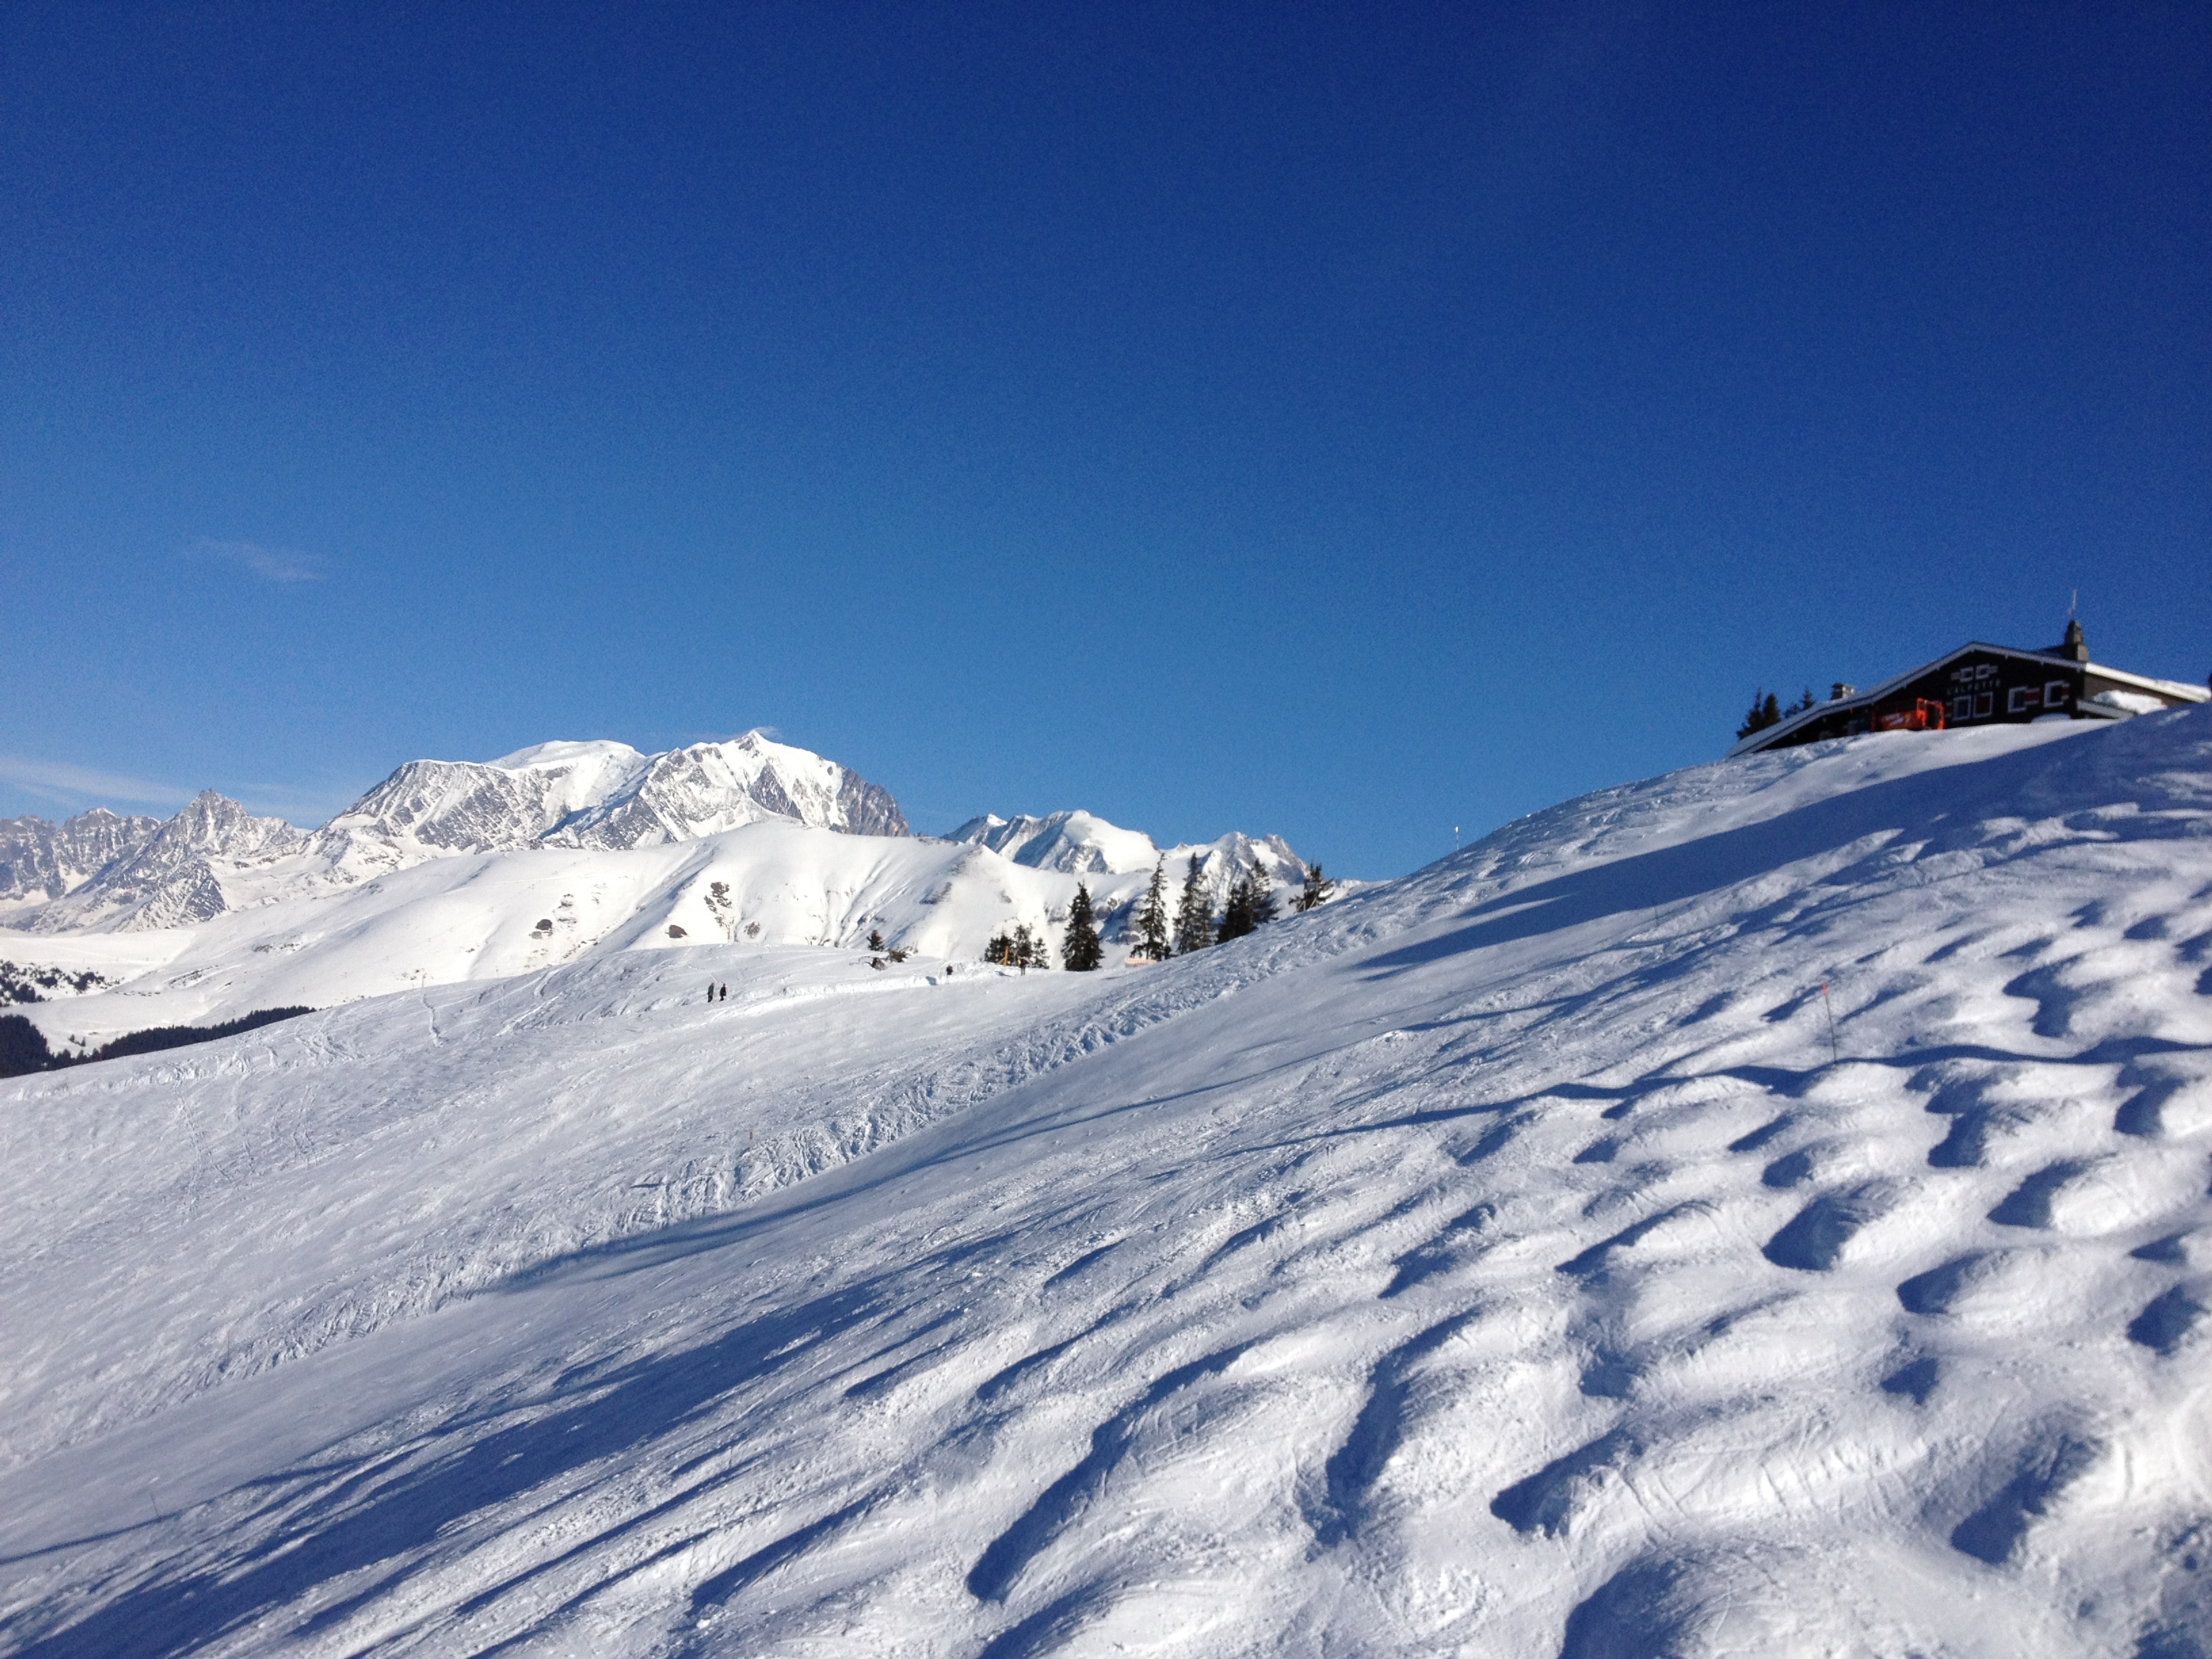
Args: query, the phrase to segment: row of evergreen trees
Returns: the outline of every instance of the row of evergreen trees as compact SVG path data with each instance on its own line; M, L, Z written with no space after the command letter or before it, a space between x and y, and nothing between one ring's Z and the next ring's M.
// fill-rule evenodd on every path
M1736 738L1740 740L1814 707L1815 700L1812 690L1806 687L1800 700L1785 708L1780 705L1777 696L1760 688L1755 693L1744 722L1736 731Z
M1012 932L996 934L988 942L983 955L986 962L1026 969L1034 967L1042 969L1049 966L1049 950L1042 935L1025 924L1018 925ZM1079 908L1087 915L1087 896L1079 888ZM1072 911L1071 927L1074 918Z
M1171 925L1164 900L1164 859L1157 866L1134 919L1135 955L1158 962L1243 936L1277 918L1277 903L1271 878L1256 862L1231 884L1224 911L1217 922L1202 883L1199 857L1191 856ZM1322 902L1333 893L1335 884L1323 877L1320 865L1311 866L1295 907L1301 914Z
M1272 880L1257 863L1232 883L1223 914L1216 920L1203 885L1199 857L1190 857L1176 913L1170 921L1164 896L1164 859L1158 863L1134 919L1134 956L1160 961L1241 937L1276 919L1278 910ZM1091 971L1103 965L1103 945L1087 884L1079 884L1060 949L1062 963L1069 971ZM1001 965L1042 969L1049 966L1048 946L1042 934L1024 923L993 937L985 948L985 960ZM1316 864L1310 866L1294 908L1302 914L1328 900L1336 887Z

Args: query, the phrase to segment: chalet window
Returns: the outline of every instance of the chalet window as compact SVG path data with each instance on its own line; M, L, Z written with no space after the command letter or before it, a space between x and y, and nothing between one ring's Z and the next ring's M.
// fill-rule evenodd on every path
M2042 696L2045 708L2061 708L2070 700L2071 683L2063 680L2053 680L2046 684Z
M1991 690L1979 693L1976 698L1975 719L1989 718L1995 711L1995 691Z
M1957 696L1952 699L1949 719L1954 724L1962 723L1972 718L1974 699L1971 694Z
M2040 705L2041 694L2037 688L2030 686L2011 688L2008 699L2008 712L2016 714Z

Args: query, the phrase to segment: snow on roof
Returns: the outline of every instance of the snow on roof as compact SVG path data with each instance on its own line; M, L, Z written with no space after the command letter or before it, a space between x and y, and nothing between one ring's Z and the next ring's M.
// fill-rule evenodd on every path
M1962 645L1940 657L1903 672L1863 692L1823 702L1735 741L1724 757L1770 748L1777 739L1809 721L1832 711L1870 706L1894 690L1964 655L1978 652L2041 662L2072 670L2079 669L2125 684L2139 686L2186 702L2203 702L2212 698L2212 689L2135 674L2093 663L2081 663L2049 651L2036 651L1976 641Z

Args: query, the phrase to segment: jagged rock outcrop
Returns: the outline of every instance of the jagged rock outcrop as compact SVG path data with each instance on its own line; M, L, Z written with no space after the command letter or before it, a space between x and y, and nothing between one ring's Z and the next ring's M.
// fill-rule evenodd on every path
M906 836L913 833L892 795L840 764L755 732L650 756L614 741L543 744L488 763L412 760L312 835L275 818L255 818L237 803L208 791L166 823L100 815L116 826L143 822L143 833L93 873L27 901L16 924L42 933L89 928L126 930L185 925L243 907L345 888L441 857L546 846L615 850L690 840L775 818L850 834ZM67 828L29 818L19 839L35 851Z
M91 927L127 932L202 922L232 908L227 888L246 872L264 869L307 846L308 836L281 818L255 817L238 802L208 789L160 827L140 848L67 896L40 908L27 921L32 931L48 933Z
M1200 860L1201 883L1216 905L1223 902L1235 880L1255 867L1262 868L1274 884L1296 887L1304 881L1307 867L1285 840L1277 835L1257 838L1234 831L1212 842L1160 848L1145 833L1123 829L1086 811L1077 810L1006 819L988 813L963 823L946 838L985 847L1019 866L1076 874L1146 872L1164 859L1176 884L1181 882L1190 856Z
M0 916L46 904L77 889L110 865L138 851L161 828L161 820L147 815L120 815L103 807L95 808L60 823L28 816L0 821Z
M633 782L651 765L647 756L615 741L544 744L490 763L419 760L408 762L315 834L316 859L336 880L362 879L440 856L514 848L530 845Z
M695 839L774 817L848 833L904 836L913 833L896 802L887 791L824 757L749 732L730 742L702 744L652 757L616 790L544 837L550 845L619 848Z

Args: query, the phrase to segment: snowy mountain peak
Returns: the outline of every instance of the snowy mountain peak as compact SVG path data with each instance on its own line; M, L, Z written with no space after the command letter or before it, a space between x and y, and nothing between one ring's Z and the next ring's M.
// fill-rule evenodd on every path
M646 758L633 775L547 837L550 844L583 848L620 848L696 839L770 817L789 818L810 826L858 834L904 836L913 833L890 793L832 761L751 731L729 741L702 743Z
M952 831L946 839L982 845L1018 864L1068 873L1126 873L1151 869L1160 853L1148 835L1120 828L1087 811L1071 809L1038 817L1022 815L1010 820L988 813L969 820Z
M236 802L207 791L167 823L126 835L111 814L78 836L86 848L63 861L49 845L59 830L40 820L17 820L0 839L0 886L21 886L19 924L37 931L131 930L183 925L248 906L346 889L438 858L541 847L614 850L686 842L774 818L852 834L908 837L912 834L894 797L840 764L755 732L650 756L615 740L549 741L492 762L410 760L312 836L276 818L255 818ZM115 849L80 875L92 851L112 843Z
M111 864L139 850L161 827L161 821L148 815L118 815L104 807L97 807L59 823L29 816L0 821L0 915L27 910L59 898L80 886Z
M486 763L509 771L556 767L569 767L597 761L634 769L642 765L646 758L641 751L617 740L554 740L529 746Z
M134 930L184 926L210 919L232 907L225 883L243 871L268 866L307 847L307 835L280 818L256 817L238 801L206 789L155 830L134 853L112 863L81 887L38 911L29 925L41 933L88 928Z
M1280 836L1255 837L1233 831L1211 842L1160 847L1142 832L1123 829L1085 811L1068 809L1040 817L1023 815L1009 819L987 813L962 824L945 839L982 846L1019 866L1072 874L1127 874L1148 872L1163 860L1178 879L1192 856L1199 860L1202 882L1216 903L1221 902L1237 878L1255 868L1263 869L1273 883L1303 883L1307 867Z

